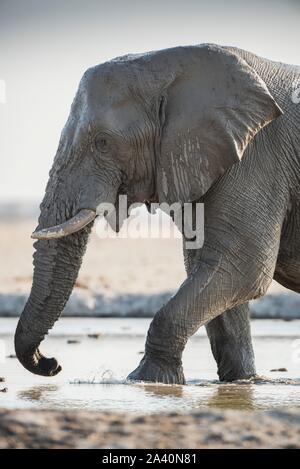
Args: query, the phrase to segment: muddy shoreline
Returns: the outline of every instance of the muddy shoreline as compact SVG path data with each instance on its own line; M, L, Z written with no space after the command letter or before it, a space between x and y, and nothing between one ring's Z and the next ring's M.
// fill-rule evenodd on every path
M206 410L185 414L177 413L144 415L83 411L8 410L3 408L0 412L0 448L46 448L50 449L59 448L107 448L112 449L122 448L161 448L166 449L211 448L300 448L300 411L290 411L254 412Z

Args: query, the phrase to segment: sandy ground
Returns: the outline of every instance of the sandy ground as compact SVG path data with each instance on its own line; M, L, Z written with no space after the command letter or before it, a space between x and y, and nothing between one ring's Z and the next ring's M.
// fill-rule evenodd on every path
M235 411L223 411L205 410L190 414L173 413L158 415L141 415L89 412L85 411L67 412L32 410L0 410L0 448L96 448L161 448L165 449L198 448L300 448L300 412L275 411L264 413L251 413Z
M76 316L84 315L91 316L152 316L159 308L176 290L185 278L181 239L100 239L94 229L83 263L76 286L64 312L65 315ZM0 221L0 314L8 316L20 315L30 291L32 276L32 264L33 242L29 236L36 226L36 220ZM252 304L253 317L277 317L300 318L300 296L295 293L290 293L274 281L268 290L268 295Z

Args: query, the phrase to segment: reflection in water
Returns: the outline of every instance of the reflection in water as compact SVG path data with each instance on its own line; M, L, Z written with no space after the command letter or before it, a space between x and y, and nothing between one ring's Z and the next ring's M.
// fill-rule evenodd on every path
M142 384L143 388L146 392L155 396L165 397L169 397L182 398L183 396L183 386L179 385L174 385L152 384L146 385L148 384Z
M255 408L254 391L252 384L220 384L215 381L211 382L207 381L205 384L195 387L175 385L143 384L142 387L148 394L164 398L188 398L189 391L199 391L198 396L200 396L199 407L210 407L222 409L238 409L251 410ZM203 393L205 387L207 392ZM183 395L186 390L186 396Z
M116 380L113 384L90 382L79 383L75 386L70 384L54 385L41 385L21 390L17 394L18 399L25 401L31 406L37 406L45 408L73 408L124 411L152 412L171 411L179 412L207 408L241 410L265 410L278 407L299 408L300 402L298 390L299 380L286 380L266 380L229 383L222 383L214 381L203 381L197 384L188 384L187 386L139 383L135 384Z
M47 401L48 398L50 393L58 391L59 387L60 386L54 385L40 385L42 386L37 386L18 392L18 397L21 399L32 401Z
M209 407L220 409L235 409L252 410L255 408L254 393L253 385L249 384L227 384L223 385L221 384L217 386L212 395L205 404ZM200 405L203 406L203 401Z

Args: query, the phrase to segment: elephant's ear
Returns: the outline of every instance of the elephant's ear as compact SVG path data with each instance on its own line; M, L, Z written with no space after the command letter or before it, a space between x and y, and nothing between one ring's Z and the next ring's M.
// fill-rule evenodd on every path
M157 189L160 202L185 202L198 200L229 167L241 159L247 146L256 133L282 113L263 81L253 69L243 59L221 47L209 45L179 50L180 71L166 91L163 103L161 139L160 148L161 152L157 162Z

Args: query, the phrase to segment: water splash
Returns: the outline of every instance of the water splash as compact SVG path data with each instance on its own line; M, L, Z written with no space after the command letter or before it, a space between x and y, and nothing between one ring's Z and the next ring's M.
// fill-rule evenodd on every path
M76 385L83 384L98 384L115 385L128 384L128 381L123 377L116 377L114 373L111 369L103 369L103 368L96 372L96 374L91 378L84 379L80 378L77 378L68 382L71 384L78 384Z

